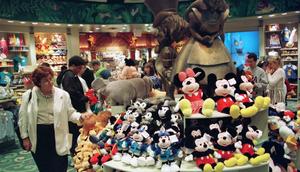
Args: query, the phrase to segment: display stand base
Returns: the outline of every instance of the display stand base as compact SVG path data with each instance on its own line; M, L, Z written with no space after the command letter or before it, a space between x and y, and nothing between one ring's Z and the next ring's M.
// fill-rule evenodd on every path
M265 163L255 166L248 164L243 166L239 166L228 168L226 167L222 170L225 172L268 172L269 170L269 168L268 163ZM190 162L182 161L181 165L180 172L190 172L203 171L197 167L195 163L196 162Z
M160 172L161 170L154 167L156 166L142 167L136 167L136 168L118 161L110 160L112 161L109 161L104 164L103 165L103 171L106 172L114 172L112 171L117 170L125 172Z

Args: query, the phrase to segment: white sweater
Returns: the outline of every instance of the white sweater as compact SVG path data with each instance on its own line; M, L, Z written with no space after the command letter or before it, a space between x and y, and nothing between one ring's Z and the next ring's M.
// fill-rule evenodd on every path
M272 105L273 104L281 102L285 102L286 91L285 78L285 72L282 68L278 68L273 74L267 74L268 78L269 86L268 84L269 95L272 101Z

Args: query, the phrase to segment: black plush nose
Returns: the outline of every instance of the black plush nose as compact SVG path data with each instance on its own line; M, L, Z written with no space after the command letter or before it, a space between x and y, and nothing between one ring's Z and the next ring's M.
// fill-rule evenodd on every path
M165 143L165 139L162 139L162 142Z
M192 83L189 81L188 80L186 84L189 85Z
M207 145L205 144L202 146L205 148L207 148Z
M223 88L227 89L228 87L228 85L224 85Z
M226 140L226 137L223 137L223 140Z

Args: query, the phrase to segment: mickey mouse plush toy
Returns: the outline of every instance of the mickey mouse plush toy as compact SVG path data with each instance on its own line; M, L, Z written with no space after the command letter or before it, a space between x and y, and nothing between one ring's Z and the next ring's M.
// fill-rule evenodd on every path
M269 160L270 156L270 154L266 153L265 152L264 148L259 148L257 151L254 146L254 141L262 136L262 131L258 130L257 127L249 125L251 121L250 119L246 118L244 118L241 125L242 125L242 129L240 135L242 139L241 140L242 144L240 148L240 152L249 158L252 165L257 165L261 163L266 162Z
M115 133L114 138L116 142L116 145L118 149L118 153L116 153L113 157L114 160L116 161L120 161L125 162L129 160L127 159L130 159L129 153L128 155L129 138L127 137L130 131L130 126L127 124L120 125L115 125L114 127Z
M185 144L186 147L193 150L192 154L186 157L184 161L190 161L195 160L197 166L203 170L203 172L212 172L210 171L220 172L223 170L224 166L225 165L221 162L218 163L217 161L214 157L213 143L211 141L211 136L205 133L203 136L198 136L194 137L194 139L187 142ZM197 135L201 134L199 133L201 132L196 132L198 133Z
M228 167L232 167L236 165L240 166L246 164L248 160L248 158L242 154L237 156L237 146L241 144L240 142L236 142L237 136L237 132L235 128L230 125L229 124L226 128L224 125L215 124L211 124L210 127L210 134L213 138L214 144L215 150L216 148L217 153L215 154L220 162L224 162L225 166ZM222 124L223 121L218 122Z
M179 107L181 111L184 115L189 116L192 114L199 113L202 107L203 103L203 93L199 83L204 77L205 79L205 72L201 68L197 68L191 69L192 68L187 68L186 70L175 75L173 81L174 85L184 93L184 99L182 99L179 103Z
M214 96L213 99L216 104L216 108L218 112L227 113L225 114L230 114L233 119L235 119L239 117L240 115L240 107L238 106L236 101L232 94L234 91L234 87L230 86L230 84L228 80L224 79L217 80L217 77L214 75L216 74L210 74L208 77L208 82L207 89L208 87L208 92L211 92L212 96L214 92ZM215 107L210 107L213 108Z
M172 110L171 106L169 105L171 104L170 100L164 100L164 102L160 102L157 106L157 111L158 112L154 113L154 120L156 121L156 125L158 126L162 126L162 124L164 124L170 121L171 120Z

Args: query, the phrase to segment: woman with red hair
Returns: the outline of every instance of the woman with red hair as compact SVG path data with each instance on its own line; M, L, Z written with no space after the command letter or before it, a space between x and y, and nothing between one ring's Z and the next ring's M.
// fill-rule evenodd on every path
M19 125L21 137L23 141L24 150L31 151L38 168L42 172L62 172L67 170L67 163L68 165L67 157L71 144L72 138L69 134L68 122L71 121L75 123L79 123L91 114L87 113L78 113L73 107L68 93L60 89L53 86L53 80L54 72L48 67L40 66L32 73L32 81L35 86L23 94L22 99L19 116Z

